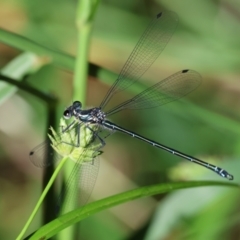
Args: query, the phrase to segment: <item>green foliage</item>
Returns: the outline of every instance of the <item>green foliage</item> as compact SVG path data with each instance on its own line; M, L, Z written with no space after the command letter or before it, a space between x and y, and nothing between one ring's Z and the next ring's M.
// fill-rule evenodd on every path
M139 231L140 239L150 240L161 239L236 239L240 219L238 212L239 190L222 188L224 186L236 186L220 179L212 173L190 163L181 164L176 158L130 138L116 134L108 142L101 160L103 164L96 188L98 193L93 193L93 199L100 199L80 209L76 209L44 225L35 216L60 169L64 165L66 177L71 169L66 160L61 161L40 198L40 171L32 167L28 159L28 153L39 141L45 131L50 125L57 129L58 118L67 104L74 100L81 100L86 105L97 105L101 100L108 87L116 78L119 71L151 16L163 9L174 11L179 15L179 25L176 32L161 56L145 76L142 84L138 83L128 90L133 95L155 82L183 69L189 68L198 71L203 77L202 86L187 99L153 111L123 113L116 121L152 139L225 168L235 176L235 183L239 183L239 156L240 150L239 129L239 63L240 35L238 30L240 26L238 14L240 7L237 2L231 1L225 6L222 2L202 1L159 1L154 5L152 1L80 1L78 6L73 1L7 0L0 2L0 24L2 23L0 30L1 73L21 84L0 82L0 101L3 113L1 117L1 165L0 180L2 191L0 204L1 214L4 218L0 227L1 239L15 239L22 229L22 235L27 235L38 229L31 239L36 239L53 236L67 227L83 220L84 229L80 231L85 239L117 239L128 238L131 233L136 232L147 222L146 231ZM135 199L165 192L158 203L152 198L147 198L145 202L137 199L129 209L126 204L118 212L110 207ZM102 67L96 74L92 70L95 65L88 65L88 55L90 61ZM99 81L86 81L89 74L97 77ZM115 104L128 96L120 95L112 102ZM74 239L73 230L66 232L68 239ZM30 226L28 231L23 225L28 217ZM52 94L59 99L58 106L52 100ZM158 206L151 221L151 213L157 203ZM200 180L212 179L219 182L205 182ZM177 181L166 186L165 181ZM177 191L173 191L191 187L192 189ZM125 192L133 187L137 190ZM96 213L105 209L102 215ZM202 189L196 186L209 186ZM107 199L105 195L114 195ZM74 72L74 77L67 72ZM140 188L148 184L152 186ZM190 182L196 179L200 182ZM39 99L44 100L45 106ZM66 239L63 235L58 238Z
M141 197L145 197L157 194L163 193L180 189L196 187L209 186L230 186L239 188L239 185L225 182L206 182L202 181L200 182L173 183L166 184L162 184L158 185L140 188L123 193L94 202L87 205L83 207L70 212L62 216L48 224L39 229L30 239L35 240L43 238L47 239L53 236L65 228L73 224L102 210L107 209L116 205L136 199Z

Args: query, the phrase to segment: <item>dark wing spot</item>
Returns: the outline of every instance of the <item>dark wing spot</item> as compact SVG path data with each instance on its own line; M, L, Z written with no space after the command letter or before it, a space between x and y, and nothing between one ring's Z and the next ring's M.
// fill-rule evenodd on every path
M160 18L162 16L162 12L161 12L157 14L157 18Z

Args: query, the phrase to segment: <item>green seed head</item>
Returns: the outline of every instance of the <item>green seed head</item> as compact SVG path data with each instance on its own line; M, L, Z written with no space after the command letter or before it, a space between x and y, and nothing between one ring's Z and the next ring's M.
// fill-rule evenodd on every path
M76 162L86 162L91 161L97 156L101 154L101 151L99 151L101 144L96 141L93 141L93 133L87 128L83 124L78 130L77 123L67 131L58 135L51 126L50 129L52 134L48 135L51 141L51 145L54 150L63 157L68 157L72 160ZM61 118L60 121L60 132L67 127L67 123L66 123L65 119ZM80 144L81 145L77 146L78 140L78 136L77 131L80 130ZM93 130L96 129L96 126L90 126Z

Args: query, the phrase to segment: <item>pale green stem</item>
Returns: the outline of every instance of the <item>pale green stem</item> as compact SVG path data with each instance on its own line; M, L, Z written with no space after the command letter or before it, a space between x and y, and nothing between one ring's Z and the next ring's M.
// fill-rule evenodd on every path
M78 30L78 39L77 54L75 63L75 67L73 87L73 94L74 100L78 100L82 101L83 106L85 105L86 93L88 73L88 60L90 40L90 36L92 25L92 21L91 23L90 17L92 9L92 0L80 0L78 4L76 19L77 28Z
M82 102L82 105L85 106L86 104L87 80L88 78L88 61L90 41L90 37L92 25L92 21L93 13L96 9L96 4L99 0L79 0L78 3L76 15L77 33L78 41L74 75L73 88L73 101L77 100ZM59 235L59 239L73 239L74 235L74 228L69 228L62 231ZM68 194L72 195L78 191L78 183L79 179L75 179L75 183L69 190ZM67 164L65 168L65 172L66 180L69 175L72 169L71 164ZM71 198L72 202L70 201L67 202L66 209L72 209L75 205L75 198ZM76 174L76 178L80 175Z
M59 172L62 168L66 161L67 161L68 157L64 157L60 162L54 172L47 185L41 195L35 207L26 223L22 230L16 239L17 240L21 240L23 237L27 229L31 223L36 214L40 207L45 197L49 190L56 178Z

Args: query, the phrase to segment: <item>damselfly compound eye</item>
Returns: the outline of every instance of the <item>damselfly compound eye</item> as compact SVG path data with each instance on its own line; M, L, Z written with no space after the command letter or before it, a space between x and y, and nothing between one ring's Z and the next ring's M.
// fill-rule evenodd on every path
M73 104L73 108L81 108L82 106L81 102L79 101L74 101Z
M71 114L69 110L65 110L63 114L64 118L66 119L70 119L71 118Z

